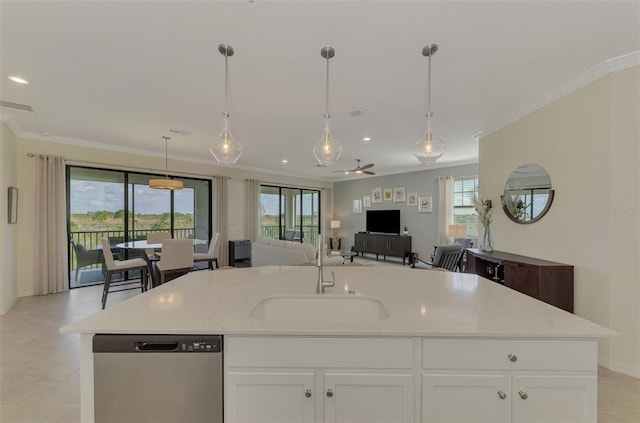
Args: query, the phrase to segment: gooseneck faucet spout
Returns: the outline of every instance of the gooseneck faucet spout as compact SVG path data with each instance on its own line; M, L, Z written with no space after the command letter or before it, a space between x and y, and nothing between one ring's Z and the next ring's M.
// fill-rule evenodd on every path
M318 236L318 243L317 260L318 274L316 290L316 294L325 294L325 287L331 287L335 286L335 275L332 270L332 280L325 281L323 274L323 246L322 237L320 233Z

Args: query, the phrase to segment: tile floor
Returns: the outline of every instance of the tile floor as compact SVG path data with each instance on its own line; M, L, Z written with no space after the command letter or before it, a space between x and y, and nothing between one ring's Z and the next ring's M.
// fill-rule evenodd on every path
M20 298L8 313L0 317L0 423L74 423L80 421L79 335L75 334L60 334L59 328L69 323L100 311L101 286L93 286L50 295ZM599 368L598 402L599 406L598 419L599 423L640 423L640 380ZM139 290L109 294L107 306L137 295ZM356 262L372 265L383 264L370 259L357 258Z

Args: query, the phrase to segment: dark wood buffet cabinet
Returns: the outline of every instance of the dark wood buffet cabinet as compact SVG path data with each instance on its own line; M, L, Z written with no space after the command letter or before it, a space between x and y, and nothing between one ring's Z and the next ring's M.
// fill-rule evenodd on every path
M353 251L360 253L367 253L376 254L376 260L378 260L378 256L382 255L384 259L387 256L402 257L404 266L405 259L409 257L411 253L411 236L405 235L378 234L374 233L366 233L362 232L355 234L355 239Z
M574 266L499 251L487 252L476 249L468 249L465 272L475 274L495 281L520 292L565 310L573 314L574 294Z

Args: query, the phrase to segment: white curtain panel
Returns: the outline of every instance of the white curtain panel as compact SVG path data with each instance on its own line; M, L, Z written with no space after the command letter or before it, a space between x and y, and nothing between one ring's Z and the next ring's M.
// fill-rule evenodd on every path
M36 156L35 213L34 240L34 295L41 295L60 292L68 290L68 244L66 223L65 162L63 157L43 156Z
M448 235L448 225L453 224L454 220L453 198L454 192L454 176L444 176L438 178L438 192L439 196L438 200L438 244L441 245L450 243Z
M220 233L219 240L220 244L218 257L220 266L226 266L228 263L228 185L229 177L225 176L215 176L214 179L216 202L216 231Z
M247 179L246 183L247 201L246 200L247 208L246 220L247 238L253 243L260 235L260 181L251 179Z

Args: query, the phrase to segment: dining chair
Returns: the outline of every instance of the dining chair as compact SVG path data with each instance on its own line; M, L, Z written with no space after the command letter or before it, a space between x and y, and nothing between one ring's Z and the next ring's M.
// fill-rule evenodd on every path
M208 261L208 268L212 270L214 269L213 263L215 262L215 269L219 268L218 259L218 252L220 237L220 233L214 233L210 241L207 253L194 253L194 262Z
M459 244L456 243L437 246L434 257L431 262L424 261L419 259L413 260L413 266L414 268L417 261L426 265L430 268L436 268L445 269L451 271L455 271L458 266L460 258L464 251L463 246Z
M161 284L165 283L168 274L181 274L191 272L194 262L193 239L165 239L162 243L162 254L157 262L155 267L157 275L156 280Z
M141 258L137 258L125 260L115 260L110 248L109 241L105 238L101 239L102 250L107 270L104 285L102 297L102 309L105 308L107 297L110 292L115 292L138 289L138 287L121 288L122 286L138 284L142 292L146 291L149 268L147 262ZM132 270L140 270L140 281L126 281L110 282L114 273L124 272ZM121 289L111 290L112 287Z
M103 260L102 255L102 251L98 249L94 250L87 250L82 243L77 243L72 239L69 240L75 253L76 260L75 281L76 283L78 281L78 277L81 268L98 264L102 264Z
M171 233L167 231L161 232L147 232L147 244L158 244L162 243L166 239L172 239ZM160 250L158 249L149 248L145 250L149 260L153 261L158 259Z

